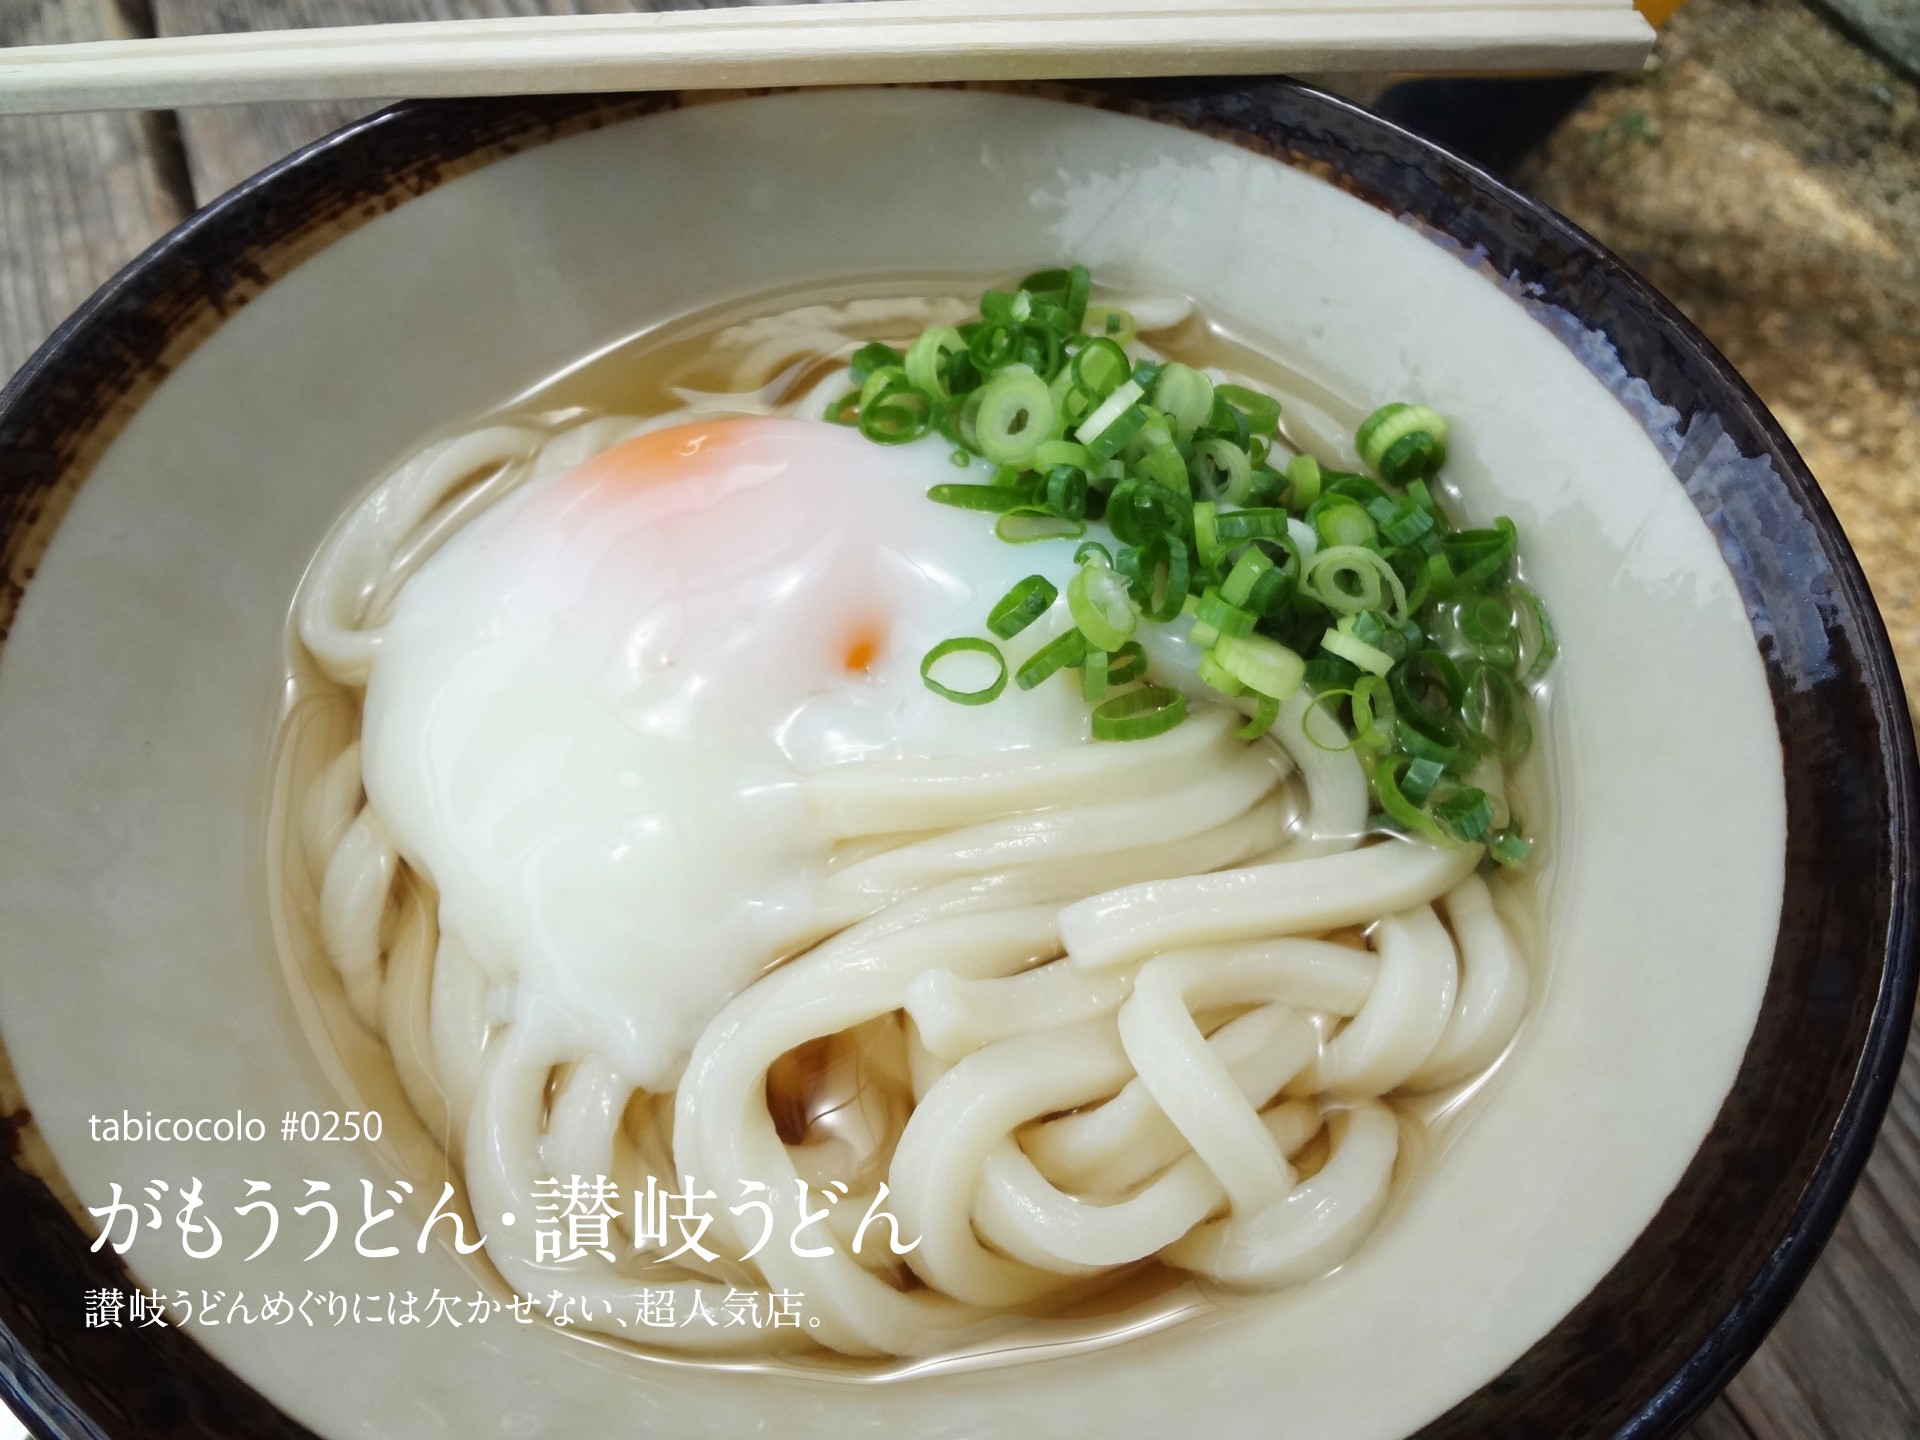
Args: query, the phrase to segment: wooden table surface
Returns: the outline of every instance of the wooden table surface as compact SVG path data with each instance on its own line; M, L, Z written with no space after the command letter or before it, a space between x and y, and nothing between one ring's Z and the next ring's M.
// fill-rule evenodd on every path
M1911 698L1920 692L1920 245L1920 96L1913 85L1791 0L1696 0L1664 35L1648 73L1607 83L1521 174L1522 181L1627 255L1708 330L1782 418L1846 523L1893 630ZM366 108L345 105L262 105L150 115L110 114L0 120L0 377L11 373L71 310L151 240L238 181ZM1690 1440L1916 1440L1920 1435L1920 1067L1917 1038L1878 1148L1847 1213L1808 1283L1754 1360L1689 1432ZM0 0L0 45L413 17L646 8L611 0ZM696 8L701 0L663 0L654 8Z

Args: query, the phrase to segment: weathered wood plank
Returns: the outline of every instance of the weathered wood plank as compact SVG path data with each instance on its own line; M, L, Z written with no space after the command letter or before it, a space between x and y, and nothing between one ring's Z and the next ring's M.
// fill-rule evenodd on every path
M0 118L0 380L12 375L47 335L107 278L187 213L185 185L173 184L165 118L127 114ZM6 0L0 7L0 46L126 37L139 33L127 14L108 0Z
M158 33L174 35L458 18L499 18L532 15L711 8L728 0L362 0L350 6L313 0L153 0ZM294 150L379 107L373 104L337 102L260 104L189 109L179 112L196 198L201 204ZM767 0L731 0L735 3L763 3ZM773 0L777 3L801 3L805 0Z

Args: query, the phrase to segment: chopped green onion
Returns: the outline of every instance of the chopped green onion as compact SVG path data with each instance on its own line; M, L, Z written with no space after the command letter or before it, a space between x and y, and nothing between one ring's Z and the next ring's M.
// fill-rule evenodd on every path
M927 490L927 498L938 503L958 508L995 513L1005 513L1032 507L1034 497L1023 488L980 484L952 483L935 485Z
M1231 604L1256 608L1251 603L1256 585L1262 577L1274 571L1273 561L1256 547L1249 547L1238 558L1221 586L1221 596Z
M1215 527L1218 538L1224 543L1235 543L1243 540L1285 537L1289 535L1289 518L1285 510L1273 508L1246 508L1218 514Z
M1218 437L1225 439L1246 450L1253 438L1247 416L1216 393L1213 410L1205 425L1195 433L1195 440Z
M1028 543L1056 539L1073 539L1084 535L1087 527L1084 520L1067 518L1045 511L1027 508L1001 514L994 527L996 536L1007 543Z
M1109 683L1115 686L1130 683L1144 676L1147 666L1144 647L1136 640L1131 640L1119 648L1110 659L1108 677Z
M1338 727L1337 709L1340 702L1352 700L1354 691L1349 688L1326 688L1318 691L1308 706L1302 723L1308 738L1318 749L1331 753L1341 753L1354 749L1358 743L1358 736L1348 736L1342 745L1325 744L1315 733L1315 728L1311 723L1313 712L1324 707L1324 714ZM1313 683L1313 662L1308 663L1308 683Z
M1025 365L1011 365L994 376L980 393L982 398L973 420L979 451L994 462L1023 467L1030 462L1037 447L1052 436L1055 418L1054 404L1046 382Z
M1214 501L1201 501L1193 506L1193 517L1195 544L1203 566L1212 567L1220 549L1218 530L1218 507Z
M1442 540L1442 552L1452 572L1447 589L1455 593L1473 592L1503 580L1517 548L1517 533L1510 519L1500 517L1492 529L1460 531Z
M1222 635L1214 643L1210 652L1219 664L1250 690L1283 701L1301 686L1306 666L1298 653L1260 634L1241 637Z
M1080 664L1087 651L1086 639L1079 630L1069 630L1049 642L1019 667L1014 676L1015 682L1021 690L1031 690L1060 669Z
M1133 471L1182 495L1190 495L1192 486L1187 461L1175 444L1169 440L1149 446L1132 464Z
M1361 505L1343 496L1323 496L1316 513L1309 518L1320 541L1329 547L1352 547L1372 544L1378 533L1377 526Z
M1504 595L1490 594L1476 597L1460 608L1459 619L1460 632L1467 641L1480 651L1503 648L1511 652L1516 622L1512 601Z
M975 637L956 637L938 643L927 652L921 663L920 672L927 688L953 702L965 705L980 705L992 701L1004 691L1008 679L1006 661L991 641ZM995 678L986 685L972 690L962 690L950 687L935 679L932 672L937 663L949 656L963 653L978 653L990 656L996 664Z
M903 358L900 352L885 343L876 341L862 346L856 350L849 360L849 379L857 386L862 386L875 371L903 365Z
M1302 454L1294 457L1286 466L1284 473L1291 489L1290 508L1303 512L1320 497L1322 482L1322 476L1319 464L1312 456Z
M864 391L858 421L858 429L867 439L884 444L905 444L925 434L932 423L933 405L929 397L902 380L886 385L869 398Z
M1058 306L1069 329L1078 330L1085 317L1090 287L1090 274L1086 267L1076 264L1067 267L1038 271L1022 280L1019 287L1036 299L1044 298Z
M1466 685L1462 671L1446 653L1436 648L1428 648L1417 652L1395 671L1390 683L1396 702L1411 714L1417 714L1437 723L1447 723L1464 700Z
M1091 564L1082 567L1068 584L1067 599L1070 615L1090 646L1105 651L1116 650L1131 637L1136 625L1136 614L1127 579L1106 566Z
M1410 800L1401 789L1401 779L1414 761L1404 755L1393 755L1371 767L1370 775L1376 795L1388 817L1406 833L1422 836L1436 843L1445 844L1448 839L1428 812Z
M1251 460L1242 448L1224 439L1214 438L1198 442L1195 446L1195 459L1192 470L1200 494L1220 498L1235 504L1243 504L1251 488L1252 472Z
M1225 599L1220 589L1209 586L1200 595L1195 613L1198 622L1212 627L1217 634L1239 637L1253 633L1256 616L1250 611L1233 604Z
M1281 411L1280 401L1261 393L1236 384L1224 384L1217 387L1215 394L1245 416L1250 430L1256 436L1271 437L1276 434Z
M1558 649L1555 634L1544 607L1535 593L1524 584L1515 583L1507 586L1508 594L1527 610L1539 635L1533 657L1518 679L1523 686L1532 686L1543 677L1557 655Z
M1076 431L1074 438L1091 449L1096 456L1104 458L1113 454L1145 424L1145 411L1141 410L1131 428L1115 443L1104 446L1098 444L1125 414L1133 410L1143 393L1142 388L1137 382L1127 380L1114 388L1081 424Z
M1091 649L1086 654L1082 664L1082 697L1090 703L1099 702L1104 696L1109 684L1110 657L1108 652L1102 649Z
M1381 608L1386 594L1392 594L1395 615L1404 614L1408 605L1404 587L1388 562L1375 552L1359 546L1337 545L1318 551L1304 567L1303 585L1327 608L1343 615Z
M1322 635L1321 644L1324 649L1347 660L1365 671L1384 677L1392 670L1394 663L1392 656L1360 639L1351 633L1332 626Z
M1484 663L1476 663L1464 672L1463 694L1459 712L1466 729L1469 742L1484 753L1494 754L1506 764L1516 763L1530 752L1533 735L1525 698L1518 684L1506 672Z
M1021 329L1010 317L985 320L973 332L968 341L968 356L975 368L983 375L991 375L1007 364L1014 362L1020 347Z
M1213 652L1209 651L1201 655L1196 668L1197 679L1217 692L1229 698L1240 696L1246 692L1246 685L1214 657Z
M1175 362L1162 367L1155 378L1152 395L1154 405L1167 415L1177 436L1183 440L1191 439L1195 431L1208 420L1212 413L1215 390L1213 383L1206 375L1186 365Z
M1108 699L1092 712L1092 732L1095 740L1126 741L1148 738L1172 730L1184 719L1187 707L1186 697L1182 692L1168 687L1148 686Z
M1350 692L1354 743L1370 751L1383 751L1393 744L1393 727L1396 713L1391 693L1386 682L1378 676L1369 674L1358 677Z
M1411 758L1431 758L1457 774L1467 767L1469 758L1464 750L1450 738L1450 730L1431 719L1398 712L1395 722L1395 739L1401 751Z
M1415 805L1425 806L1435 787L1445 775L1445 769L1439 762L1429 758L1422 758L1414 761L1407 767L1400 781L1402 793Z
M1290 540L1272 537L1265 542L1276 545L1288 559L1287 567L1277 566L1258 543L1250 544L1241 552L1221 586L1221 596L1227 601L1260 616L1277 615L1292 597L1299 568Z
M1507 867L1517 866L1526 860L1531 851L1531 844L1521 833L1516 821L1491 839L1488 846L1489 853L1498 864Z
M1073 465L1087 472L1096 463L1091 453L1083 445L1060 439L1050 439L1042 442L1035 450L1032 463L1036 470L1049 471L1059 465Z
M1018 634L1050 609L1058 595L1057 588L1043 576L1033 574L1017 583L989 611L987 626L1000 639L1009 639Z
M1329 470L1280 441L1280 402L1245 385L1218 383L1191 363L1127 353L1136 325L1122 309L1089 303L1091 278L1083 266L1039 270L1011 289L985 292L977 321L927 328L902 351L880 341L858 346L849 363L850 390L826 407L826 417L882 443L903 444L936 431L959 469L990 461L991 482L933 486L930 499L996 516L995 533L1008 542L1083 536L1089 517L1105 522L1117 546L1091 540L1074 549L1075 577L1064 587L1074 628L1049 641L1011 676L1028 689L1060 668L1074 667L1100 733L1128 739L1172 726L1187 708L1177 692L1149 686L1139 625L1191 617L1181 633L1200 653L1200 676L1220 694L1256 697L1259 710L1239 733L1252 739L1275 723L1281 697L1308 683L1370 776L1378 824L1444 844L1485 843L1492 864L1520 864L1531 844L1502 801L1465 782L1481 763L1516 764L1530 749L1536 724L1530 692L1557 656L1557 642L1540 599L1516 578L1518 531L1504 515L1482 529L1455 528L1434 478L1446 459L1447 421L1428 407L1395 402L1368 415L1353 440L1367 474ZM1003 595L987 617L989 632L1004 639L1024 633L1062 597L1038 574ZM929 653L922 675L942 692L978 704L997 688L950 692L931 679L935 665L963 651L995 654L1003 689L1010 664L988 641L963 640ZM1333 728L1314 722L1314 744Z
M1383 479L1399 485L1434 474L1445 463L1447 423L1438 413L1424 406L1394 403L1380 407L1362 423L1355 436L1355 446L1363 461Z
M966 353L966 346L957 330L947 327L931 327L922 333L909 348L904 359L904 366L908 380L919 389L939 400L949 400L952 394L946 375L947 357L953 353Z
M1435 523L1431 515L1411 499L1393 500L1383 497L1367 504L1365 508L1378 527L1381 538L1389 545L1404 546L1413 544L1434 529Z
M1104 305L1090 305L1086 311L1085 326L1089 332L1105 337L1122 346L1132 341L1137 333L1137 326L1131 313L1121 308Z
M1280 703L1275 697L1263 695L1258 697L1257 709L1245 726L1236 731L1238 737L1245 740L1254 740L1268 732L1277 719Z
M1129 378L1133 365L1122 346L1107 338L1092 338L1080 347L1069 366L1072 384L1096 402L1107 398Z
M1105 519L1113 534L1125 544L1141 544L1153 535L1178 534L1182 528L1180 506L1183 499L1165 487L1150 481L1127 479L1118 484L1108 498Z
M1084 471L1069 465L1061 465L1053 468L1047 475L1045 495L1047 508L1056 514L1070 520L1078 520L1085 517L1088 507L1089 486Z
M1478 788L1464 787L1434 804L1432 811L1435 818L1458 840L1469 843L1477 843L1487 838L1493 827L1493 812L1489 797Z

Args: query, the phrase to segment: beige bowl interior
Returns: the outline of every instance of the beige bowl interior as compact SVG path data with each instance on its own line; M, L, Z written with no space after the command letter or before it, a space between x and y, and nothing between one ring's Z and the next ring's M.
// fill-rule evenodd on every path
M329 246L227 322L141 409L86 483L33 582L0 662L0 783L13 821L0 835L0 1032L40 1128L83 1203L197 1176L230 1209L248 1178L271 1181L289 1230L254 1262L237 1231L214 1259L186 1259L174 1234L143 1232L128 1259L142 1282L167 1292L474 1294L474 1275L443 1252L303 1262L287 1211L305 1179L328 1180L352 1230L363 1178L388 1183L389 1159L368 1145L280 1143L280 1114L344 1103L298 1023L268 927L263 829L286 604L328 525L379 471L432 431L502 401L569 362L676 314L782 285L913 271L1008 272L1076 256L1110 277L1173 286L1314 366L1362 404L1415 395L1457 419L1451 470L1476 514L1511 513L1565 644L1550 738L1555 780L1545 992L1483 1110L1359 1257L1325 1281L1091 1353L872 1386L654 1364L505 1316L468 1328L218 1326L189 1332L246 1381L323 1436L746 1434L776 1417L783 1436L1209 1433L1384 1440L1416 1428L1496 1374L1557 1322L1624 1251L1680 1176L1726 1094L1756 1016L1778 922L1784 827L1778 739L1753 634L1713 539L1640 426L1560 341L1492 280L1422 234L1320 181L1227 143L1095 108L987 93L846 91L703 103L554 142L447 183ZM257 1145L107 1144L89 1139L90 1115L263 1116L272 1137Z

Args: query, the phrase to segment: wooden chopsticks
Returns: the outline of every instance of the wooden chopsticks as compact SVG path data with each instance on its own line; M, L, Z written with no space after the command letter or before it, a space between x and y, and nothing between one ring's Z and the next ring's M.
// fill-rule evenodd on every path
M869 3L758 6L690 11L410 23L176 37L0 49L0 115L246 102L911 81L1379 70L1472 71L1630 68L1642 63L1654 36L1628 0L1193 0L873 0Z

